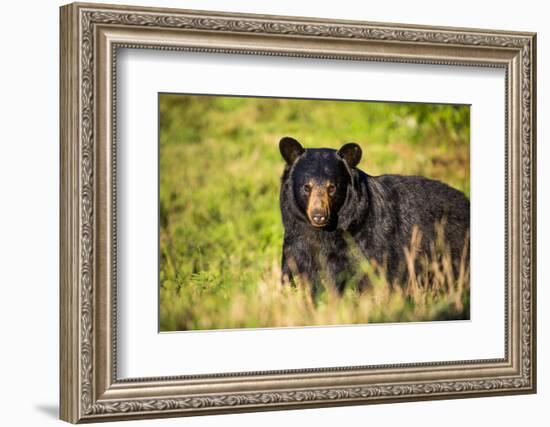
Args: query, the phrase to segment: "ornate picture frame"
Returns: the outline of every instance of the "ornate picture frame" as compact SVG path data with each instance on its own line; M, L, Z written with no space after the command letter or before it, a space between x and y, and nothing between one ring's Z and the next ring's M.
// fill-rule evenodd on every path
M238 412L528 393L536 392L536 144L535 112L536 74L536 34L530 33L359 22L75 3L61 7L60 120L61 153L60 286L60 418L71 423ZM116 61L118 48L175 50L199 52L407 63L497 67L505 70L506 144L505 281L505 357L500 359L380 365L214 374L193 376L117 379L116 208Z

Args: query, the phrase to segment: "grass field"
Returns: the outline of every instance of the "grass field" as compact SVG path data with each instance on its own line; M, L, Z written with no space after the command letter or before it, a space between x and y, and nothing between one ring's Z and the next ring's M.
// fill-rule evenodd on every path
M445 265L429 266L433 271L430 280L419 280L404 286L386 283L380 278L376 279L371 289L360 295L351 287L340 297L329 292L321 293L314 301L306 289L280 286L280 262L283 232L278 202L280 176L284 165L278 149L278 140L285 135L295 137L307 148L323 147L338 148L345 142L357 142L364 152L359 168L372 175L395 173L421 175L441 180L469 195L469 107L417 104L375 103L171 95L163 94L159 97L160 120L160 331L232 328L316 325L379 322L394 322L469 318L469 275L467 271L459 277L452 277Z

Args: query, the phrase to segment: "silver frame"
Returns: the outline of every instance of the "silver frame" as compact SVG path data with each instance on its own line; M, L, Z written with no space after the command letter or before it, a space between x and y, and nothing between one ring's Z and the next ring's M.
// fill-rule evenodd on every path
M76 3L61 7L61 27L60 134L61 138L60 299L60 417L71 423L136 418L145 418L451 398L507 394L534 393L536 389L536 262L535 103L536 35L531 33L329 20ZM506 216L505 357L501 359L393 365L344 367L155 378L117 379L116 358L116 115L116 61L118 48L183 50L232 54L269 55L351 60L500 67L506 70L506 176Z

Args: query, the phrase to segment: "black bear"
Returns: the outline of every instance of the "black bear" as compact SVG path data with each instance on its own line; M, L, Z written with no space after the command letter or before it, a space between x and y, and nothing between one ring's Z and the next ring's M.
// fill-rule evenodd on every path
M284 137L279 142L280 152L286 163L281 181L280 204L284 229L284 239L282 255L282 283L293 282L295 278L312 286L314 292L327 284L342 292L347 282L354 279L362 291L370 282L364 270L358 269L356 259L350 255L350 243L359 249L364 257L383 267L388 280L403 283L407 276L405 249L411 247L414 230L420 231L421 239L416 249L419 255L430 256L437 236L436 224L444 222L444 238L450 251L455 272L461 261L469 262L468 252L470 207L469 201L463 193L441 182L418 176L389 175L371 176L357 168L362 155L361 147L354 143L345 144L339 150L327 149L305 149L294 138Z

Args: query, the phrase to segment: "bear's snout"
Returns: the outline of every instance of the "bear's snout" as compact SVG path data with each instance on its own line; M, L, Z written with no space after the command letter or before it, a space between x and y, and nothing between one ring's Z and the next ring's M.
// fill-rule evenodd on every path
M328 224L330 215L329 198L327 190L319 186L320 187L313 187L313 191L311 191L308 202L307 214L311 224L316 227L323 227Z

